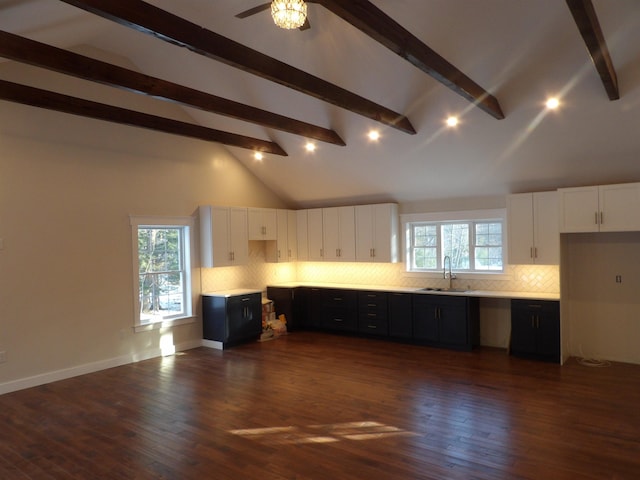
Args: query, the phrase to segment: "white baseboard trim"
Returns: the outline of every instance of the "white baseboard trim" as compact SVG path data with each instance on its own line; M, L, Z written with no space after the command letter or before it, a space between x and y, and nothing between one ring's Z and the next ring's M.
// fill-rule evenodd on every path
M202 340L201 346L214 349L223 350L223 343L221 342L203 339Z
M0 395L74 377L137 362L162 356L163 352L158 348L154 348L137 353L89 363L68 368L45 373L16 380L0 383ZM175 351L183 351L203 346L201 340L194 340L175 345Z

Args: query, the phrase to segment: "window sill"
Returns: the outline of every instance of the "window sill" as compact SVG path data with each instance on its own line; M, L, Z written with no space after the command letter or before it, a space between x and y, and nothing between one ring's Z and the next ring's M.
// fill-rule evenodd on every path
M513 275L508 272L498 272L494 273L486 272L457 272L453 272L458 280L464 279L475 280L501 280L508 281L512 279ZM439 279L443 279L442 271L436 272L417 272L406 271L402 274L406 278L418 278Z
M198 317L190 316L187 317L183 317L145 324L141 324L133 326L135 334L136 333L155 330L163 328L168 328L184 324L195 323Z

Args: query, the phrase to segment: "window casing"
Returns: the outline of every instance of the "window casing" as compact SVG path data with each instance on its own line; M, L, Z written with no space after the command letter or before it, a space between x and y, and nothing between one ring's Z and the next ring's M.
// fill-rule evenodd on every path
M409 219L405 220L405 246L406 266L407 272L431 272L442 271L444 264L444 259L447 255L451 260L451 268L457 272L482 273L504 273L506 246L504 215L497 211L493 211L460 212L438 214L408 215Z
M191 285L192 251L191 237L192 221L191 217L172 217L168 218L154 217L131 217L134 263L134 291L135 315L134 325L137 331L177 324L192 319L193 302Z

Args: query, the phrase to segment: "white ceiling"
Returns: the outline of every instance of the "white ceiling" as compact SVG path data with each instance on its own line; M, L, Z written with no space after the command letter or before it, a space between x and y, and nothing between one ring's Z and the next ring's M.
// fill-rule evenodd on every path
M266 0L154 0L150 3L407 116L417 131L416 135L406 134L329 104L92 15L57 0L0 0L0 29L67 49L90 47L125 58L141 72L334 130L347 142L346 148L319 142L313 154L304 151L305 138L193 109L185 109L194 123L277 142L288 152L287 158L268 154L262 162L255 161L250 151L230 146L228 150L287 202L296 207L390 200L406 203L449 198L482 197L576 185L640 181L640 2L636 0L593 0L618 76L621 99L610 102L564 0L372 0L376 5L497 98L507 118L496 120L319 5L309 4L310 31L285 31L274 26L267 11L241 21L233 16ZM562 109L545 113L544 100L551 95L561 96ZM461 115L461 124L453 130L444 127L444 119L451 114ZM372 127L380 130L381 140L370 143L365 135Z

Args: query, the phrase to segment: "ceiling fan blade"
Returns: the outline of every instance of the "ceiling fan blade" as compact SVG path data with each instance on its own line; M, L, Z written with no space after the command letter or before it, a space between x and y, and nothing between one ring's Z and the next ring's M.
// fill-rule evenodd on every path
M303 31L308 29L311 28L308 18L306 18L304 24L301 26L299 28L300 31Z
M271 2L270 2L260 5L239 13L234 16L237 18L243 19L261 12L270 8Z

